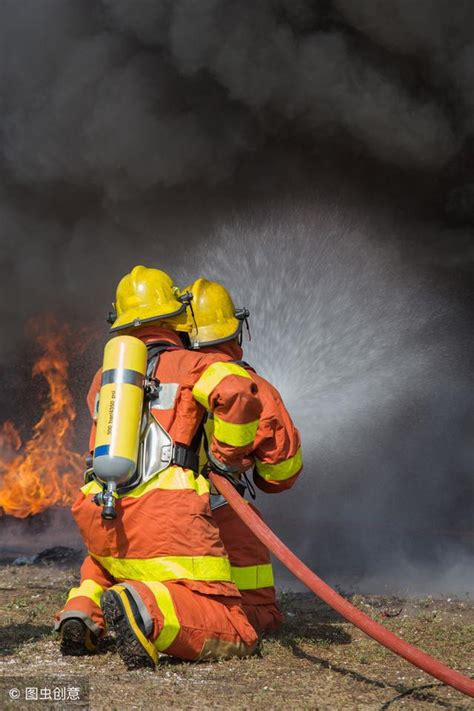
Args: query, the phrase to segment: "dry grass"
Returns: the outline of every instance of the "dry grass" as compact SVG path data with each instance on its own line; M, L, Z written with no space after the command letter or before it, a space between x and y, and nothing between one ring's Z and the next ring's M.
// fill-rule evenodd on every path
M267 708L276 709L370 710L427 709L474 709L474 703L459 693L442 685L370 640L310 595L283 594L281 600L286 616L284 628L278 636L264 640L261 657L217 663L191 664L166 660L157 671L127 672L112 648L89 658L62 658L51 625L52 613L62 605L67 589L77 582L77 569L49 564L23 567L0 566L0 663L2 676L66 678L87 677L90 685L90 709L101 709L237 709ZM398 634L468 675L474 674L474 604L468 600L436 600L429 598L410 600L355 595L353 602ZM35 708L36 704L13 702L8 708ZM397 617L385 617L384 613L401 609ZM48 705L44 703L37 708L45 709ZM62 703L58 708L70 708Z

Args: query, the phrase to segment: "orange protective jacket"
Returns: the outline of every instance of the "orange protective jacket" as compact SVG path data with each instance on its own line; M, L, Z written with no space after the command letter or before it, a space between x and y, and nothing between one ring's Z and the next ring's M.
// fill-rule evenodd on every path
M254 461L254 481L258 488L268 493L277 493L289 489L293 486L302 470L301 440L299 433L288 412L277 389L264 378L253 370L248 364L243 364L258 387L259 396L262 406L257 430L251 453ZM235 340L210 347L199 349L201 353L228 359L234 361L242 362L243 353L241 348Z
M268 550L240 519L230 506L223 505L213 509L213 514L231 563L232 576L242 594L242 604L249 620L258 632L274 631L280 625L282 616L277 603L270 554ZM270 383L246 366L257 384L262 405L262 410L252 453L255 465L254 481L259 488L269 493L278 493L293 486L302 468L300 437L286 409L278 392ZM235 340L203 349L201 352L210 353L238 361L242 360L242 350ZM250 504L258 514L257 509Z
M230 565L216 525L210 513L208 482L200 475L196 477L191 471L172 465L159 475L118 498L116 505L117 518L113 521L102 520L100 508L93 503L93 496L100 488L95 481L85 485L72 510L91 557L114 579L179 580L185 586L205 594L225 596L240 596L230 576ZM242 367L222 360L219 355L198 353L184 349L178 336L170 330L148 326L133 332L146 343L159 342L168 344L173 349L161 352L154 375L174 396L166 409L152 407L151 413L177 443L190 446L206 411L212 413L215 425L211 446L214 456L226 465L244 468L249 461L262 407L256 383ZM95 377L88 395L88 404L93 414L100 381L99 372ZM95 424L91 436L91 442L94 437Z
M191 446L194 437L207 411L212 414L214 421L214 432L210 445L211 451L218 460L228 466L236 466L243 470L252 464L251 454L262 410L262 405L255 380L240 366L229 362L230 358L217 354L189 351L184 348L178 335L169 329L142 326L132 334L148 344L153 342L168 343L173 350L162 352L155 375L162 385L176 388L172 407L168 409L152 408L153 415L176 443ZM87 397L89 411L94 419L102 372L100 368L94 378ZM89 445L92 452L95 439L95 420L91 430Z

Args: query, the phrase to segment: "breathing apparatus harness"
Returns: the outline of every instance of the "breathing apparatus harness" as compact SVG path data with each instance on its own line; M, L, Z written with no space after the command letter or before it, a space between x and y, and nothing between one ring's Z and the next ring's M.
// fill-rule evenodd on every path
M201 423L190 447L175 443L163 427L152 415L153 402L159 400L163 387L155 374L161 353L182 348L164 341L157 341L147 344L146 371L141 380L143 391L143 407L138 460L134 471L128 479L114 480L114 476L105 478L96 474L94 470L93 462L86 461L88 468L85 473L85 483L95 480L103 489L92 498L96 504L103 507L102 514L103 519L116 519L115 503L118 496L123 495L150 479L168 466L173 465L189 469L197 475L199 471L199 445L205 432L204 427L206 415ZM255 490L244 473L233 471L214 459L205 440L205 445L210 469L220 473L228 478L243 496L247 488L251 497L255 499ZM188 291L178 297L179 301L189 308L196 328L198 329L192 305L192 293ZM251 338L248 322L249 310L240 308L235 314L239 321L246 323L249 339ZM109 313L109 321L116 317L116 313ZM242 341L242 328L238 339ZM205 467L203 474L207 473Z
M147 344L148 354L147 376L145 382L145 401L150 403L159 398L160 386L160 381L152 375L156 372L161 353L167 351L182 350L182 347L171 345L165 342L156 342ZM199 471L199 457L195 450L195 441L190 447L175 443L173 445L173 450L171 456L170 464L189 469L196 473Z

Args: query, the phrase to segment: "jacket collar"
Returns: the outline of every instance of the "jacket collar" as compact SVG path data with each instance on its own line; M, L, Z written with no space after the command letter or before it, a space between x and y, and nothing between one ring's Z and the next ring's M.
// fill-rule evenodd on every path
M130 334L147 344L158 341L183 348L183 345L179 336L176 332L168 328L149 325L145 325L136 329Z
M216 353L223 354L229 356L233 360L239 361L243 359L243 351L241 347L235 339L234 340L228 341L218 344L210 346L200 348L198 352L215 354Z

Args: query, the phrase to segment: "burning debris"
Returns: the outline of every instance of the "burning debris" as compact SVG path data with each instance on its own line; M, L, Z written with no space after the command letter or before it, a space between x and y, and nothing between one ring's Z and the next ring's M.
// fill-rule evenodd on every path
M45 332L37 335L37 342L42 351L32 370L32 377L42 376L47 382L49 389L48 401L40 418L33 427L33 435L27 442L23 442L17 427L12 421L5 422L0 427L0 514L22 518L39 513L54 505L69 506L77 494L83 468L83 457L72 450L73 426L76 414L71 394L67 384L68 362L66 352L64 330L47 328Z

